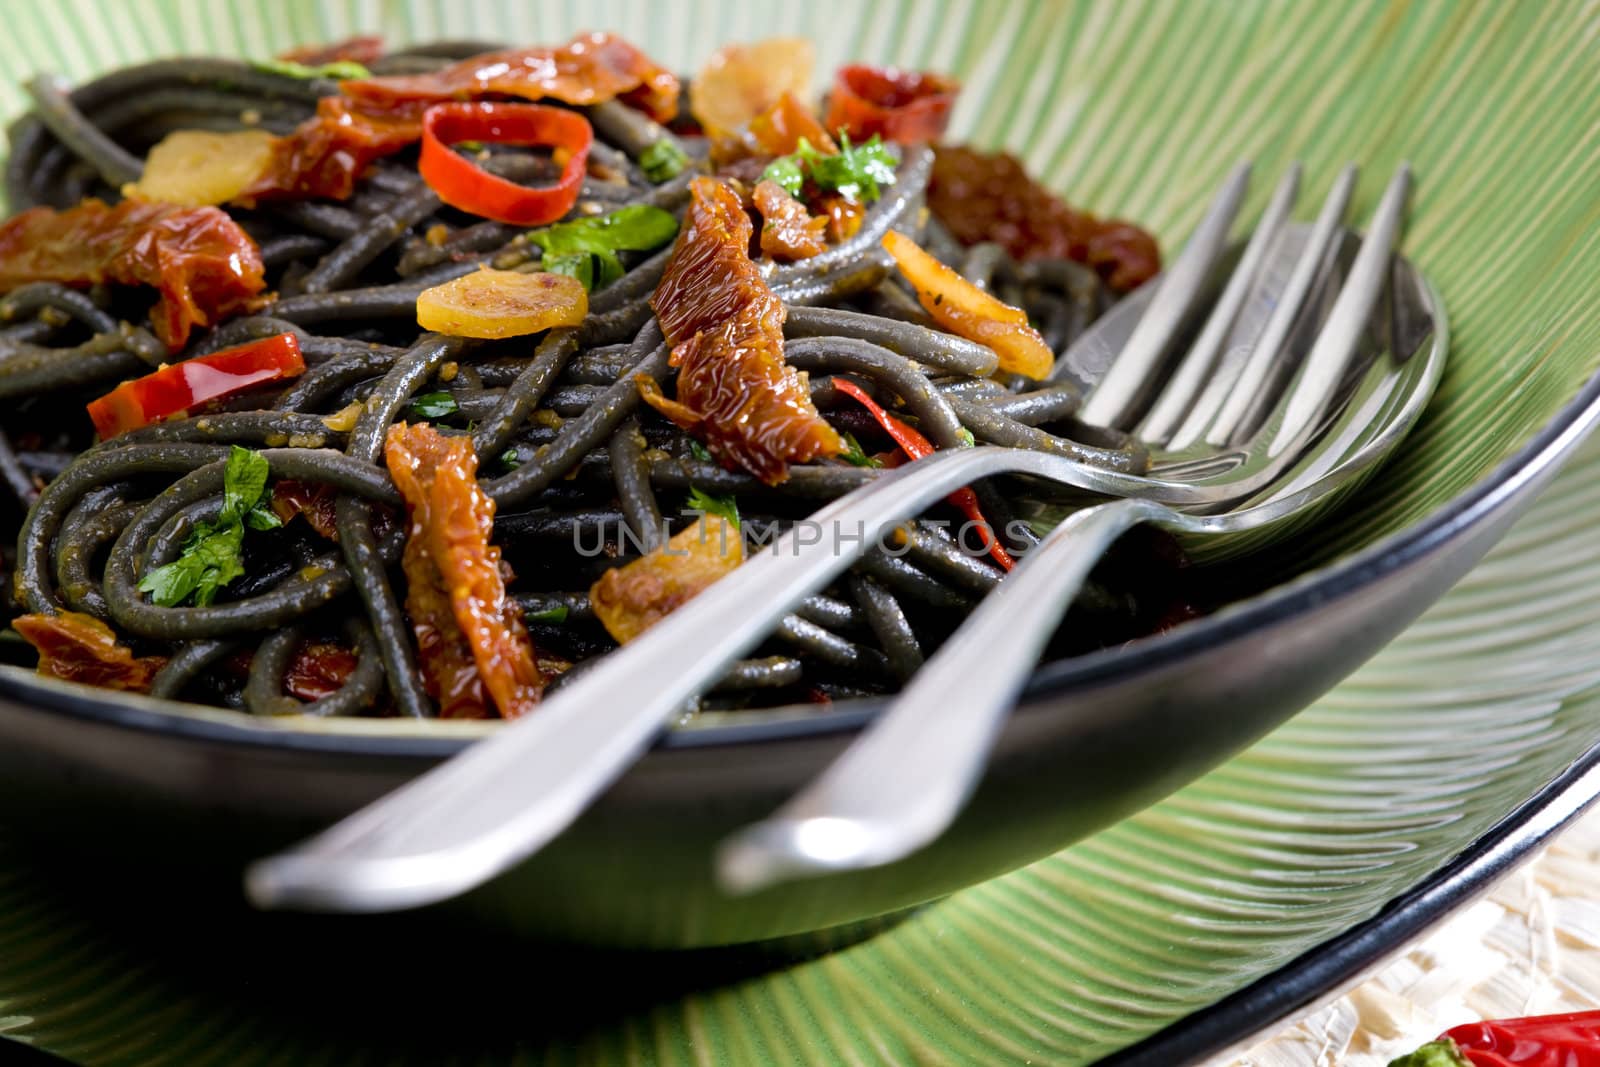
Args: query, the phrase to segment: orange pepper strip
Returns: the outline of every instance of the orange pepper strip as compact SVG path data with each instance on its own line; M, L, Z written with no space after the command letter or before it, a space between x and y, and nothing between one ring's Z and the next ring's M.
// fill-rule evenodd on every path
M942 327L967 339L988 346L996 352L1001 370L1043 380L1054 365L1054 354L1038 332L1028 322L1026 313L989 295L921 249L912 239L892 230L884 235L882 243L916 291L921 305Z

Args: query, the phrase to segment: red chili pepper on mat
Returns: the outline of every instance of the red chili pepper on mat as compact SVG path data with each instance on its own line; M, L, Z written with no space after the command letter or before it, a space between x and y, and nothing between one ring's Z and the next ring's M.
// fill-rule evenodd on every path
M1600 1067L1600 1010L1469 1023L1448 1030L1436 1041L1391 1062L1389 1067Z

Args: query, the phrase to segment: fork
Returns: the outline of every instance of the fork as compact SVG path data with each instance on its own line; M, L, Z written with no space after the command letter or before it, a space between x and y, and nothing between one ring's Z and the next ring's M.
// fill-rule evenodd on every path
M1204 330L1172 378L1198 405L1216 401L1217 414L1198 429L1226 427L1206 436L1184 418L1170 439L1186 447L1165 452L1150 478L1118 477L1058 455L984 446L940 454L885 474L812 515L813 528L855 531L847 541L808 541L793 530L553 696L536 714L515 722L300 846L252 865L246 876L247 893L260 906L372 912L420 906L473 888L538 850L574 820L646 747L677 710L763 637L784 611L843 571L865 547L952 490L997 473L1028 474L1114 495L1134 495L1195 507L1214 507L1255 494L1292 466L1330 404L1367 312L1334 308L1340 336L1312 353L1289 397L1243 447L1232 444L1270 403L1227 404L1242 381L1266 390L1282 376L1264 342L1232 367L1220 357L1228 325L1249 294L1250 282L1239 277L1260 267L1297 194L1298 167L1282 180ZM1136 409L1198 303L1246 191L1248 165L1235 171L1149 300L1147 310L1083 413L1112 421ZM1281 347L1326 261L1354 184L1353 167L1338 177L1261 338ZM1361 255L1387 265L1408 181L1404 168L1389 187ZM1369 309L1383 272L1365 282L1357 304ZM1211 374L1226 374L1235 384L1228 390L1201 388ZM1159 399L1150 418L1165 411Z
M1397 445L1430 396L1442 361L1436 359L1395 390L1406 410L1348 451L1338 443L1364 431L1372 409L1359 395L1347 406L1344 421L1314 461L1233 509L1203 515L1133 496L1076 511L1049 533L944 643L844 753L773 815L732 834L718 849L717 874L724 889L744 894L798 876L880 866L905 857L941 836L975 789L995 738L1068 606L1106 550L1131 527L1148 522L1175 533L1211 538L1248 532L1307 513L1367 474ZM1293 419L1326 403L1344 369L1342 354L1365 326L1385 280L1408 180L1404 168L1389 188L1343 289L1288 398L1283 421L1265 433L1299 432ZM1188 440L1226 441L1234 416L1250 410L1260 393L1205 389L1214 401L1209 414L1169 403L1175 391L1193 387L1179 372L1137 430L1142 438L1158 447L1186 434ZM1091 396L1084 410L1120 410ZM1239 377L1260 374L1254 356Z

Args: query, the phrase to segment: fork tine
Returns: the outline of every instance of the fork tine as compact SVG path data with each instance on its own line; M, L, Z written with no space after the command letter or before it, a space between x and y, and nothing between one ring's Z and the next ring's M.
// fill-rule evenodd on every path
M1217 259L1225 248L1228 235L1249 183L1250 163L1241 164L1233 170L1186 245L1159 284L1158 290L1124 348L1086 400L1079 416L1085 422L1103 426L1115 426L1138 401L1186 317L1193 308Z
M1198 337L1138 429L1138 436L1149 443L1164 443L1192 405L1196 395L1207 380L1239 309L1250 291L1266 255L1296 200L1302 168L1297 160L1289 168L1276 189L1232 276Z
M1402 163L1389 183L1339 295L1307 358L1289 399L1284 417L1267 451L1273 458L1292 447L1321 419L1345 371L1374 306L1389 277L1391 259L1402 219L1411 178L1410 164Z
M1295 324L1334 243L1354 188L1358 171L1353 164L1345 167L1333 184L1314 225L1311 236L1284 289L1284 293L1239 375L1228 386L1210 389L1175 436L1171 446L1176 449L1192 444L1202 433L1209 444L1221 445L1233 438L1240 427L1258 411L1257 404Z

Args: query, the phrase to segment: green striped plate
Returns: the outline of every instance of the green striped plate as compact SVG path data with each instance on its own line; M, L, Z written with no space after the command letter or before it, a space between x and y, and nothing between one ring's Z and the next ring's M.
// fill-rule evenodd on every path
M1210 1004L1361 919L1456 853L1600 738L1600 451L1589 450L1501 548L1433 611L1357 675L1252 750L1165 802L1051 859L938 903L872 941L790 967L744 957L565 957L387 925L249 916L231 911L234 887L217 887L217 908L181 911L139 895L137 872L43 873L0 841L0 1032L93 1065L636 1063L1086 1063ZM1012 148L1082 205L1142 221L1170 240L1193 226L1209 193L1238 158L1254 158L1265 174L1305 159L1312 203L1346 159L1364 164L1363 212L1398 161L1411 159L1420 177L1405 248L1445 294L1456 340L1449 371L1413 445L1366 493L1347 519L1311 534L1313 552L1342 553L1413 522L1482 478L1576 392L1600 358L1600 199L1600 11L1591 3L1231 3L908 0L857 4L492 0L9 0L0 55L0 109L22 106L15 83L42 67L74 79L152 55L185 52L266 56L293 44L379 30L395 40L454 36L544 42L583 28L617 28L663 59L690 70L716 43L787 33L816 39L822 71L850 56L953 71L965 81L956 134Z

